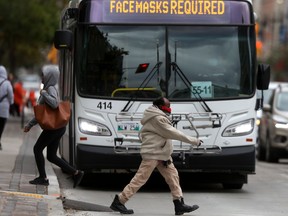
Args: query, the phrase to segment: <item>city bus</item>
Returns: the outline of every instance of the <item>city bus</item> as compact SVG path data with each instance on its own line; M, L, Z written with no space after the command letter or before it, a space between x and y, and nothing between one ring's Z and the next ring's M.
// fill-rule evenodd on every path
M81 1L71 1L61 16L61 28L55 32L54 45L59 51L59 65L61 76L59 84L61 99L71 101L71 118L60 146L60 156L74 166L86 172L131 173L136 171L141 161L139 150L141 145L138 135L141 130L141 118L145 109L152 105L152 101L162 96L170 100L172 109L171 120L174 126L186 134L203 140L203 144L198 149L179 141L173 141L174 151L172 155L173 161L178 170L195 176L195 178L222 184L224 188L240 189L247 183L249 174L255 174L255 147L257 135L256 120L256 111L261 107L261 99L257 98L256 90L268 89L270 70L269 65L257 63L256 50L255 18L251 1L234 0L83 0Z

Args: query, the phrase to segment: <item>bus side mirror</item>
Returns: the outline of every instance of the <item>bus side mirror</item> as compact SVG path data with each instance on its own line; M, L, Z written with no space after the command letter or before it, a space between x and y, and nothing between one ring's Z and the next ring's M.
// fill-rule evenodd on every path
M55 32L54 39L54 45L56 49L72 49L73 39L73 35L71 31L67 30L58 30Z
M267 90L269 88L270 76L270 65L264 64L259 64L258 67L257 84L257 89L262 90Z

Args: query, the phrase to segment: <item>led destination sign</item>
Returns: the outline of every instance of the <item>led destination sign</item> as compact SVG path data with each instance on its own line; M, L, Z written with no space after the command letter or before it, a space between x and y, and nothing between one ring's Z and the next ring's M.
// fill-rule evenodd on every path
M130 0L110 0L110 14L116 13L133 14L183 14L190 15L188 14L197 15L202 15L206 14L217 15L223 15L225 12L225 5L223 0L175 0L168 1L168 0L157 1L153 0L152 1Z
M124 24L203 24L234 24L248 25L252 23L251 17L253 16L252 7L248 2L244 1L214 0L92 0L90 1L81 1L79 9L79 22L84 23L102 23L115 24L119 23Z

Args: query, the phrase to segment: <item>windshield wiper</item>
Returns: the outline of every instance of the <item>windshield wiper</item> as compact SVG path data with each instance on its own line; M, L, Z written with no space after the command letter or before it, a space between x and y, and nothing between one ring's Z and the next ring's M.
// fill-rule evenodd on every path
M153 77L154 75L158 73L160 67L162 64L162 62L157 62L150 72L149 72L147 76L143 81L139 87L138 86L137 91L139 91L141 89L145 88L150 81ZM122 112L128 112L131 107L132 107L133 103L131 105L132 99L134 103L135 99L137 99L137 96L133 95L132 95L128 101L125 106L121 111ZM156 71L157 73L155 73Z
M206 112L212 112L212 111L205 101L201 96L198 91L194 92L193 93L192 86L192 85L189 80L185 75L177 64L176 62L172 62L171 65L173 69L178 75L186 86L196 98L200 103L203 108Z

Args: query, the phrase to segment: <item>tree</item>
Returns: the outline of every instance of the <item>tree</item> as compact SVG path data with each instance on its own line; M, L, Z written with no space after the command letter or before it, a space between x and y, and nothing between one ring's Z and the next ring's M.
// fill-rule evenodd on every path
M12 73L20 66L30 67L44 62L46 57L46 49L50 47L52 43L55 30L58 28L61 9L57 5L57 0L31 0L27 1L11 0L8 1L2 0L0 2L0 64L6 65Z

